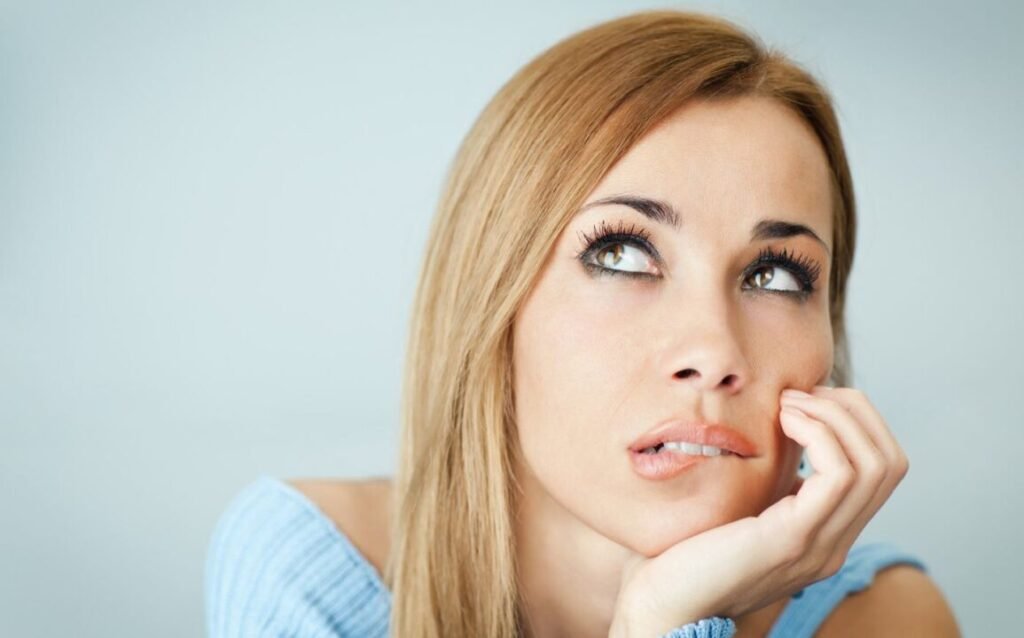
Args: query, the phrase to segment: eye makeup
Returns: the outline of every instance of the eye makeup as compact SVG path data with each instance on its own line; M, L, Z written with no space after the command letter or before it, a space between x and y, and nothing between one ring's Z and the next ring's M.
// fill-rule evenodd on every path
M608 268L597 263L593 258L608 248L623 245L629 245L638 248L660 263L662 259L651 241L650 233L641 227L632 224L628 225L620 221L610 226L603 219L599 226L595 226L593 234L579 233L584 248L575 256L591 276L624 276L631 279L654 280L661 279L660 275L646 272L628 271ZM812 258L794 253L787 248L778 251L770 247L765 247L744 271L744 280L750 279L753 275L776 268L786 269L800 285L800 290L777 290L752 286L748 288L756 292L782 295L803 302L817 290L816 284L822 267Z
M617 245L631 245L641 249L657 261L662 261L660 255L651 241L650 233L641 227L631 224L627 227L625 223L620 221L614 226L610 226L602 219L599 228L595 225L593 236L581 231L579 235L585 248L576 256L587 270L594 275L603 275L607 274L624 275L634 278L652 280L660 277L651 273L644 273L609 269L591 261L591 257L599 253L606 248Z

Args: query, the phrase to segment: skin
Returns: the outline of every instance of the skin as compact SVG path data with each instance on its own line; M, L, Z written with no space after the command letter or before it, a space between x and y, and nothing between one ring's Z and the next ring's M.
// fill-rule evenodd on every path
M655 222L623 204L598 205L576 214L560 237L514 324L515 409L522 462L514 471L523 489L517 521L519 577L531 636L608 636L614 622L623 623L621 590L640 564L701 533L760 513L796 490L801 443L787 435L780 420L781 392L789 387L808 391L827 382L834 355L828 299L832 221L827 159L813 132L799 116L771 98L744 97L714 102L692 101L642 139L613 167L585 202L623 193L655 198L673 205L683 220L679 229ZM671 416L726 423L745 434L760 450L756 459L715 458L668 481L648 481L633 473L627 449L636 438ZM610 268L658 275L653 280L590 275L576 256L586 247L579 233L591 235L602 222L646 230L660 258L629 242L612 248L590 258ZM821 266L814 291L804 302L780 292L800 289L799 279L786 268L762 265L758 279L748 269L760 250L768 246L803 256ZM827 245L805 236L750 242L751 227L766 217L808 225ZM676 623L673 610L661 609L663 622ZM678 618L705 610L678 610Z

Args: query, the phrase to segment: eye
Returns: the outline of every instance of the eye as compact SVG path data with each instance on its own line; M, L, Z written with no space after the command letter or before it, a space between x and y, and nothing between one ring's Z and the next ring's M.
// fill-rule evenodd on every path
M819 264L810 258L791 254L787 248L778 252L766 246L746 271L745 281L755 281L754 289L795 297L799 301L805 300L817 289L816 284L821 269ZM791 287L782 288L764 287L778 280L784 284L789 282ZM781 277L777 273L784 273Z
M794 275L785 269L775 266L764 266L755 271L748 279L756 282L756 287L766 290L774 290L795 292L799 292L803 289L801 284ZM774 288L767 288L766 286L777 281L786 282L787 279L791 285L789 288L778 289Z
M608 245L595 253L595 260L598 265L609 269L637 273L642 273L648 271L642 263L649 260L642 251L631 244L626 242L618 242Z
M658 253L651 243L649 234L644 229L633 226L627 227L620 222L618 226L610 228L602 221L600 228L594 227L594 235L589 236L585 233L580 233L582 244L586 247L576 256L587 270L595 275L619 275L633 278L656 279L661 276L651 271L651 262L658 262Z

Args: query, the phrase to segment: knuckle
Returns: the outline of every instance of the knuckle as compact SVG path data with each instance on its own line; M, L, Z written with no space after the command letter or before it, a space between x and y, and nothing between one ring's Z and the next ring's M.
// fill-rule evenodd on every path
M867 397L859 388L850 387L837 388L839 395L849 400L858 401Z
M810 530L803 528L798 528L793 530L787 535L785 544L783 549L784 553L784 561L789 564L793 564L799 562L807 555L810 537Z
M862 471L863 475L872 483L878 483L885 479L887 471L887 465L883 459L879 456L873 456L865 461Z
M905 453L901 453L900 457L897 464L898 470L901 478L907 474L909 470L909 459Z
M835 472L835 488L838 493L845 495L854 486L856 475L851 466L846 466L846 467Z
M843 556L836 554L832 554L824 563L822 569L823 574L827 577L834 575L841 569L845 561Z
M830 559L830 555L827 551L818 549L810 562L813 569L812 573L816 576L819 576L827 571Z

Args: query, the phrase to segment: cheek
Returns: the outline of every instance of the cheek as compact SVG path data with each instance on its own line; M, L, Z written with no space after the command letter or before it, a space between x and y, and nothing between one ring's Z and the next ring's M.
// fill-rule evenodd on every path
M809 392L816 385L826 383L830 375L834 359L834 349L830 337L814 336L816 337L806 337L799 342L799 347L792 348L789 354L780 359L778 365L778 374L782 383L778 389L780 393L784 388L798 388Z
M764 490L758 499L766 506L787 495L795 480L802 450L799 444L784 433L780 424L781 393L786 387L809 391L813 386L826 383L830 374L834 360L831 324L827 312L809 312L803 317L785 305L767 309L763 306L746 316L750 324L745 327L748 355L751 359L751 394L756 396L757 413L751 413L753 420L758 422L767 448Z
M636 320L623 310L623 300L596 286L552 274L524 303L514 325L514 351L515 417L519 445L529 470L539 478L545 489L572 511L598 506L608 491L607 483L622 482L628 433L635 431L637 400L642 365L630 324Z
M623 337L628 318L608 299L580 297L569 283L553 283L527 299L517 319L514 330L514 375L517 420L522 438L544 439L537 443L544 446L578 444L580 437L604 435L598 429L616 424L615 406L624 406L622 401L636 375L635 351Z
M777 387L778 393L788 386L809 391L814 385L826 383L834 361L833 335L828 313L817 312L810 308L806 312L794 313L791 308L783 306L767 310L763 308L745 315L747 323L745 330L749 340L747 345L756 363L755 377L760 385Z

